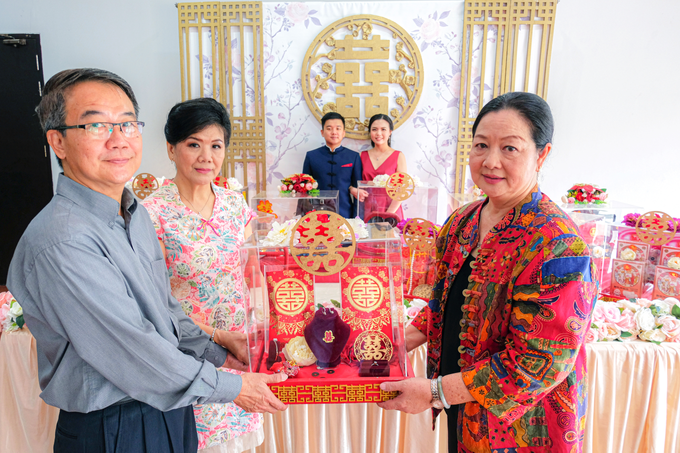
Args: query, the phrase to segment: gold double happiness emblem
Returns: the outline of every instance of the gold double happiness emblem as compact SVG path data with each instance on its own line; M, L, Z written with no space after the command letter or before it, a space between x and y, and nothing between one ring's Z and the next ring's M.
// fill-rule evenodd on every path
M437 237L436 229L431 221L419 218L413 218L406 223L403 230L403 237L408 247L415 252L426 252L432 249L435 245Z
M396 201L404 201L411 197L415 189L415 184L412 178L406 173L397 172L390 176L386 184L386 192L389 197Z
M157 180L153 175L145 173L141 173L135 177L132 184L132 188L134 193L139 199L143 200L152 193L159 188L159 184Z
M366 14L343 17L326 28L313 40L302 61L301 87L307 104L313 115L319 120L328 112L339 112L345 119L346 137L354 139L369 139L368 127L369 119L376 114L387 114L393 118L394 129L398 129L415 111L424 87L424 64L418 45L406 30L387 18Z
M294 259L302 269L312 274L323 276L332 275L341 271L352 261L356 247L356 241L353 229L345 219L338 214L327 211L313 211L301 218L293 228L290 243L290 252ZM350 232L350 239L347 243L343 244L343 225ZM300 234L300 242L296 245L296 231Z
M636 223L636 235L640 241L655 246L660 246L664 245L674 238L678 226L674 219L666 213L658 211L650 211L640 216ZM668 229L672 224L672 227L669 231Z
M349 298L351 305L358 310L368 312L374 310L383 300L384 296L384 292L382 284L375 276L369 275L360 275L351 280L349 287Z
M275 306L280 313L285 315L294 316L303 311L307 303L308 297L307 290L304 284L297 279L293 278L286 278L275 284L274 293Z
M392 343L387 335L380 331L365 331L358 335L354 344L354 349L355 355L359 361L370 360L391 360L393 349Z

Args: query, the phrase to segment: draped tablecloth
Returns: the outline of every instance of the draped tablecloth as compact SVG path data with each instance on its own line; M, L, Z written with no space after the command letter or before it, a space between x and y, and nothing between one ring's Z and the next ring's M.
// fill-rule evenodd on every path
M26 453L51 452L59 410L44 403L39 397L40 391L38 377L37 357L35 340L28 330L24 329L11 332L3 332L0 338L0 452L19 452Z
M610 342L587 344L589 392L584 452L601 453L675 453L680 451L680 343L655 344L636 341L628 343ZM382 410L373 404L348 404L344 405L291 405L286 412L265 416L265 442L257 449L257 453L354 453L421 452L446 453L447 435L445 414L440 415L436 430L432 430L430 410L414 415ZM35 341L26 329L15 332L3 333L0 337L0 452L51 452L58 411L40 401ZM425 350L422 346L409 354L417 376L423 376L425 367Z

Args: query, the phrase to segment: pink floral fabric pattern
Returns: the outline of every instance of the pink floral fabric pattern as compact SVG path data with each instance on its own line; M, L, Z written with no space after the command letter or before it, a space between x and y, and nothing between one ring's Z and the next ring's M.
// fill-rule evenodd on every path
M149 213L159 238L166 246L166 261L173 296L179 301L187 315L197 322L223 330L245 332L246 302L242 295L242 275L240 267L238 250L244 239L244 230L253 215L242 194L212 185L216 198L212 217L207 221L188 208L181 200L177 187L172 180L165 180L161 187L142 202ZM195 405L194 409L200 449L217 445L241 435L255 431L262 425L262 415L247 413L234 403ZM234 370L224 370L235 373L239 373Z

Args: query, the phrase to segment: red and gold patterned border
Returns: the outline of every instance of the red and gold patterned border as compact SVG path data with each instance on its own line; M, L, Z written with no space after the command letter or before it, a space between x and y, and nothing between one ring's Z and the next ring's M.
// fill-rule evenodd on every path
M353 403L380 402L395 398L398 392L387 392L380 390L379 383L366 384L354 385L348 384L326 385L292 385L280 386L276 385L270 387L272 391L283 403L290 404L310 404L333 403Z

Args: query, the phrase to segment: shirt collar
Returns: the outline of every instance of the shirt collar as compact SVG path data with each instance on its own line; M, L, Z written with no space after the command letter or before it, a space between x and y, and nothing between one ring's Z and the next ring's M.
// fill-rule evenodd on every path
M324 146L327 151L332 154L337 154L344 150L344 147L341 145L336 148L335 151L331 151L330 147L326 144Z
M91 189L67 177L62 172L58 177L56 193L72 201L77 205L108 222L114 221L119 214L120 206L118 202L107 196ZM129 214L133 214L137 207L137 201L129 189L125 188L122 195L122 201L123 207Z

